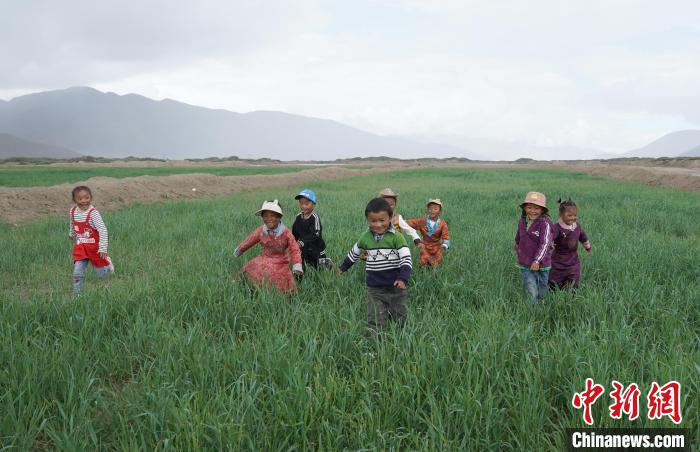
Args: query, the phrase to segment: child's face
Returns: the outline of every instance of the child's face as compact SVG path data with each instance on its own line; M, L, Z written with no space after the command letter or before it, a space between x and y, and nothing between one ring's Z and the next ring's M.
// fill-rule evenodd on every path
M305 198L302 197L298 199L299 205L301 211L304 215L308 215L314 210L315 204L311 201Z
M390 219L389 215L387 211L381 211L377 212L367 212L367 220L371 231L376 234L382 234L386 232L388 228L390 223Z
M265 225L270 229L276 229L279 224L281 216L275 212L265 210L262 213L262 218Z
M527 216L530 220L534 220L538 218L544 213L544 209L541 207L531 203L527 203L524 207L525 212Z
M395 209L396 205L396 198L390 197L383 197L387 202L392 209L392 210Z
M573 207L567 207L560 215L560 217L565 224L570 225L571 225L576 222L577 218L577 208Z
M74 201L80 209L85 210L90 206L91 202L91 193L86 190L81 190L75 194Z
M441 207L437 204L433 203L429 203L427 207L429 218L433 219L437 218L441 211Z

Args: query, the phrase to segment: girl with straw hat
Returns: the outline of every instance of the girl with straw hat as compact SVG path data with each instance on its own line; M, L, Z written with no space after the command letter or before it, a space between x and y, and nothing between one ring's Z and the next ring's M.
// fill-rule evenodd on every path
M522 274L524 292L531 304L535 304L544 297L548 289L548 278L551 267L551 249L553 233L553 226L548 214L545 195L539 192L529 192L520 206L522 212L515 238L515 248L518 260L518 265Z
M259 242L263 248L262 253L250 261L242 268L242 272L249 281L256 285L268 284L281 291L296 291L297 287L292 274L299 276L303 273L301 251L292 233L282 222L283 213L278 201L265 201L255 215L262 217L263 224L251 232L247 238L235 249L234 254L237 258ZM288 268L291 261L292 271Z

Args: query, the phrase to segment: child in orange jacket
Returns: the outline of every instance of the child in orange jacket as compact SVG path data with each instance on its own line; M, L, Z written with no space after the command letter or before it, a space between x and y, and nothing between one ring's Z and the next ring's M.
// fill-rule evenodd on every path
M427 204L428 215L417 219L408 219L406 223L422 235L424 247L421 251L419 259L419 266L431 265L434 269L439 265L442 259L442 254L443 248L446 252L451 245L449 230L447 225L444 220L439 217L442 212L442 201L438 198L430 199Z

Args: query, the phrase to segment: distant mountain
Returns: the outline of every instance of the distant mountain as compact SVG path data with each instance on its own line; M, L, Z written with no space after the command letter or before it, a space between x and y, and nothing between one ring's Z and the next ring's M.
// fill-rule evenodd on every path
M647 145L641 148L624 153L623 156L628 157L667 157L688 156L687 153L693 151L697 153L697 148L700 147L700 130L685 130L667 134Z
M9 134L4 133L0 133L0 159L15 157L35 157L64 158L79 157L80 154L65 148L57 146L25 140Z
M700 157L700 145L680 155L680 157Z
M610 158L616 156L596 149L571 146L539 145L521 142L513 142L501 140L473 138L468 136L460 135L432 134L434 135L418 135L410 136L411 139L445 143L465 149L473 150L472 154L480 160L509 160L513 161L520 158L527 158L535 160L581 160Z
M356 129L334 121L270 111L258 111L244 114L193 106L168 99L157 101L138 95L106 93L87 87L77 87L63 90L44 92L22 96L0 105L0 131L72 149L83 154L108 157L139 156L177 159L186 158L221 157L236 155L242 158L256 158L265 157L283 160L331 160L350 157L383 156L410 158L421 157L470 157L467 152L457 146L423 143L401 138L381 136Z

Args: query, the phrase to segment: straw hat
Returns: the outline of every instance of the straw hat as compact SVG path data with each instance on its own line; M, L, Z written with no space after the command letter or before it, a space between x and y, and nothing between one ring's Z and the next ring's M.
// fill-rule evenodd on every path
M542 207L547 212L549 210L546 205L546 197L543 193L537 192L528 192L526 196L524 201L520 205L520 207L523 208L525 204L530 203Z
M439 198L435 198L433 199L429 199L426 205L427 208L430 204L436 204L440 206L442 210L443 205L440 199Z
M283 216L282 209L277 199L271 201L264 201L261 208L257 211L255 213L256 216L262 216L262 211L269 211L277 213L281 216Z
M391 197L396 199L398 198L398 194L393 191L392 189L387 187L380 192L379 191L379 196L382 197Z

